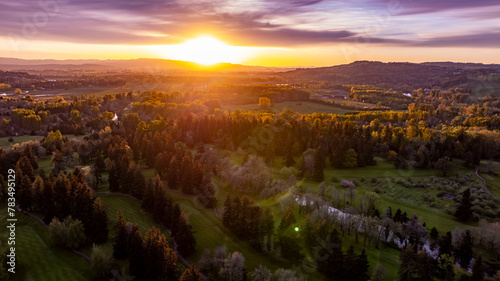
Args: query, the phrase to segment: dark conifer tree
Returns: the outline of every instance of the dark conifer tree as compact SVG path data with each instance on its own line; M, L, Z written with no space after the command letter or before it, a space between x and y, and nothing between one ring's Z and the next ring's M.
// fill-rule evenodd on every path
M51 221L57 214L57 208L56 210L54 191L55 180L53 176L53 174L51 174L44 182L44 187L42 197L42 202L44 202L43 206L41 206L41 213L43 214L44 218L44 222L47 223Z
M146 180L141 170L139 165L135 165L135 168L133 172L133 180L132 195L137 198L142 199L143 197L145 187L146 183Z
M354 280L364 281L369 280L368 270L369 268L369 264L365 250L364 248L361 253L356 257L355 264L355 271L356 273L354 277Z
M356 259L357 257L354 250L353 246L351 245L345 254L343 264L343 279L346 280L360 280L356 278L358 274L357 269Z
M172 189L177 189L179 188L178 184L179 180L178 178L179 170L179 164L178 160L174 157L172 157L170 161L168 170L167 171L167 179L168 187Z
M191 266L191 267L185 270L182 275L180 279L180 281L201 281L203 280L203 276L195 266Z
M69 200L71 192L71 186L70 182L64 174L60 174L57 178L54 189L54 201L56 205L57 215L55 215L59 218L63 218L67 217L70 213L70 204Z
M325 157L325 151L321 147L317 149L316 149L314 157L314 165L313 180L317 182L323 182L324 180Z
M105 169L105 165L104 161L100 152L97 153L95 164L92 168L92 174L94 178L93 187L95 189L97 189L100 184L103 183L102 177L102 173L103 173Z
M39 175L35 180L32 185L32 194L33 198L32 202L32 206L34 210L41 211L44 205L43 197L44 189L44 180ZM2 182L0 179L0 188L2 188L3 187Z
M143 280L146 266L145 262L146 256L143 238L142 234L136 224L132 224L131 230L127 238L127 249L129 260L129 270L131 275L136 277L137 280Z
M452 235L450 231L449 230L446 234L439 239L439 254L440 256L444 254L451 255L453 251L452 240Z
M196 240L193 234L192 227L187 219L184 215L180 218L175 236L178 245L178 249L179 253L183 256L188 256L195 252Z
M18 161L16 164L16 170L18 170L22 172L25 175L29 177L30 181L34 181L34 170L29 159L26 156L22 156ZM18 174L17 172L16 175Z
M402 220L402 213L401 209L398 208L395 214L393 219L395 223L396 222L401 222Z
M338 231L335 228L330 234L326 245L319 251L318 260L318 270L325 274L328 277L332 279L340 279L343 277L344 267L344 254L342 250L342 240L340 239Z
M110 165L109 177L108 180L109 184L109 188L111 192L119 192L120 190L119 177L116 164L112 161Z
M462 197L458 206L455 213L455 217L459 218L460 220L465 221L469 220L472 216L472 204L470 200L470 189L468 188L462 193Z
M115 235L113 241L113 256L117 259L122 259L126 257L127 255L127 240L128 236L127 232L126 225L127 224L125 220L121 210L119 210L117 214L117 220L114 227Z
M483 281L484 279L484 270L482 262L482 257L480 254L475 260L472 267L472 274L470 280L473 281Z
M295 215L294 217L292 205L289 205L286 209L282 219L280 223L279 228L280 231L284 230L294 223L296 222Z
M98 243L102 243L106 242L108 235L108 219L107 214L104 208L104 206L100 198L95 198L92 208L92 218L89 226L86 226L90 228L90 233L89 238L91 242Z
M27 145L24 150L23 152L23 156L26 156L30 162L31 165L34 170L37 170L38 168L38 158L34 152L33 153L33 149L31 145Z
M178 258L174 251L169 247L168 242L163 234L161 234L160 230L154 226L147 231L144 245L146 254L145 265L146 263L145 278L147 280L169 280L176 281L179 277L179 270L176 263Z
M462 268L467 269L473 256L473 251L472 249L473 245L473 241L472 236L470 230L465 230L462 234L458 245L457 248L454 253L456 257L456 259Z
M274 228L274 222L275 222L273 214L269 208L265 208L263 212L262 219L260 220L259 233L261 237L265 236L266 235L272 235Z

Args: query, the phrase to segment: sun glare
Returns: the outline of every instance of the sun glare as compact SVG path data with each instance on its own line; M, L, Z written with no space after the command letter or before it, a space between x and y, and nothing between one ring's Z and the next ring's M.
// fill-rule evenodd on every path
M231 46L217 39L210 36L202 36L197 38L188 40L181 44L169 46L166 56L169 58L179 60L195 62L204 65L211 65L224 62L231 63L239 63L245 59L246 55L243 47L239 47Z

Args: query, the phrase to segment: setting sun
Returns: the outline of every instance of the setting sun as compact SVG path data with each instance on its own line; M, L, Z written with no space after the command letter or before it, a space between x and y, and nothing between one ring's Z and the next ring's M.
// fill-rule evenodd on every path
M197 38L188 40L181 44L176 45L172 45L167 48L167 55L169 58L186 61L190 61L205 65L211 65L224 62L231 63L239 63L245 59L249 52L242 47L231 46L211 36L202 36Z

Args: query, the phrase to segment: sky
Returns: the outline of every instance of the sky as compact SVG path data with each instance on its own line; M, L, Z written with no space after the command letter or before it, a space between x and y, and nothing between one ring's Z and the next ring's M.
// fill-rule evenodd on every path
M153 0L146 1L128 0L115 1L106 0L0 0L0 57L35 59L111 59L158 58L187 60L191 57L205 57L199 61L208 63L220 61L253 65L276 66L324 66L348 63L359 60L426 62L431 61L443 61L500 63L500 0L358 0L354 1L288 0ZM199 37L211 39L195 41Z

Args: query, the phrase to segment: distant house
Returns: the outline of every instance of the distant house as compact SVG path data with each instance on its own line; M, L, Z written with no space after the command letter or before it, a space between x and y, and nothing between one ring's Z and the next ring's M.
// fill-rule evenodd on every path
M408 97L412 97L412 94L410 93L403 93L403 95Z

